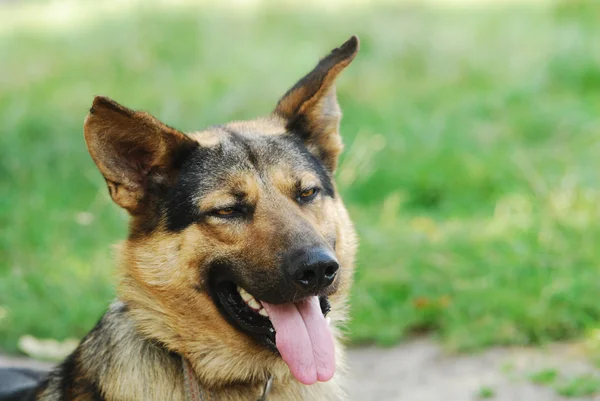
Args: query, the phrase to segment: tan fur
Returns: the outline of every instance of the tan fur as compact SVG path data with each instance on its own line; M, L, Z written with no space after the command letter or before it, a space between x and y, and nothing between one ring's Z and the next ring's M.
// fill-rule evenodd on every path
M206 147L215 147L220 143L222 135L218 132L211 130L204 131L196 132L188 134L188 136L198 142L201 146Z
M228 122L225 126L234 130L247 134L257 134L269 136L274 135L281 135L285 133L285 125L283 120L269 116L255 119L253 120L240 121Z

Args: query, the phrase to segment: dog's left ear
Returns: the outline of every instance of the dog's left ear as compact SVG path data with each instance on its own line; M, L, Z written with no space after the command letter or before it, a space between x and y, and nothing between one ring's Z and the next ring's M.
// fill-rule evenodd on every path
M339 133L339 124L342 117L335 90L335 79L344 68L349 65L356 55L359 48L359 39L353 35L349 40L339 47L331 51L329 55L322 59L314 69L304 77L281 98L274 112L276 116L283 118L286 122L286 129L294 135L298 135L304 142L310 152L317 156L331 172L335 171L339 155L342 149L342 142Z

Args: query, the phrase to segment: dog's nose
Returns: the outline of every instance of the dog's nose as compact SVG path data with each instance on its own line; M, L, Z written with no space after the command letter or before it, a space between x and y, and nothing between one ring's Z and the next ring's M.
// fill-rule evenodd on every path
M335 278L339 267L337 260L331 251L321 247L315 247L295 253L294 257L290 259L290 270L293 280L305 290L319 290L331 285Z

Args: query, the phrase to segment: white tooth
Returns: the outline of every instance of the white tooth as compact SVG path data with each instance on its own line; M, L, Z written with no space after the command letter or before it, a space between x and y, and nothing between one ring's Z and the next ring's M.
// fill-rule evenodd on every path
M325 319L328 325L331 325L331 319L330 317L326 317Z
M264 309L265 308L261 309L257 312L261 315L265 317L268 317L269 316L266 310Z
M250 307L256 310L259 310L261 306L260 305L256 300L255 298L251 297L251 298L247 303Z
M243 300L247 303L251 298L253 298L249 293L242 288L237 287L240 289L238 291Z

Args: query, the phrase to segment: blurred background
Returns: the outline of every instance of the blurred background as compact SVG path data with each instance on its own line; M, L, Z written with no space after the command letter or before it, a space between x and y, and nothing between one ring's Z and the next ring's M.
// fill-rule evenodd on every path
M236 119L249 118L270 113L279 97L323 56L355 33L362 39L360 55L338 80L339 101L344 112L342 131L346 147L337 179L361 238L348 339L351 345L391 346L424 334L449 351L478 351L493 346L542 346L556 342L581 342L592 360L598 354L600 317L600 2L592 0L536 1L433 0L429 1L194 1L1 1L0 6L0 352L11 354L27 351L23 338L78 339L90 330L114 296L113 244L125 237L127 217L109 198L105 184L87 152L81 127L94 95L106 95L131 108L145 110L185 132Z

